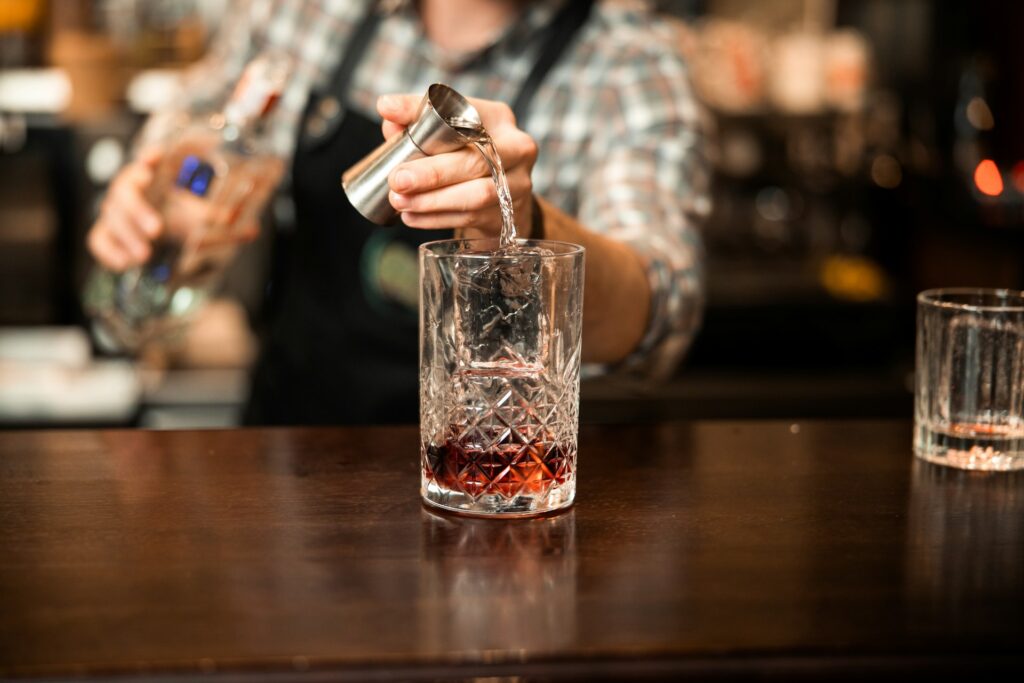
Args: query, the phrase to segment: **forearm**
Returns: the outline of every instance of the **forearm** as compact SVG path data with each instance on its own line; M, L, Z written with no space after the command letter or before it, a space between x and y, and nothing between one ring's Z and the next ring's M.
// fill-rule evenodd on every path
M538 198L538 206L543 215L543 238L580 244L586 249L583 327L583 361L589 363L614 363L622 360L637 347L646 330L650 313L651 294L646 272L641 258L627 245L589 230L573 218L542 198Z

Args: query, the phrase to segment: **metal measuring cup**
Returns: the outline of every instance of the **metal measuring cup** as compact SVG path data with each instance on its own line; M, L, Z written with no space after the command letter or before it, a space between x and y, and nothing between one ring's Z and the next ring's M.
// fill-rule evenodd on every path
M444 84L437 83L430 86L421 102L416 119L400 134L387 141L342 174L341 184L350 202L364 217L376 224L385 225L396 221L399 213L390 205L388 178L393 169L406 161L456 150L485 135L479 113L462 95Z

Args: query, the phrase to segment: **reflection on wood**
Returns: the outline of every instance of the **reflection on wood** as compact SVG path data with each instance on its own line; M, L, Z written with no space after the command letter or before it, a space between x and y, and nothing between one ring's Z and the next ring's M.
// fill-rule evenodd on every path
M0 439L0 675L49 675L225 672L272 673L279 681L319 671L360 679L427 680L482 676L677 677L686 674L862 675L884 671L912 678L1024 665L1019 645L1024 634L1022 483L1015 477L982 478L913 464L910 422L718 422L582 428L578 504L562 516L506 522L434 515L419 505L417 428L278 429L189 432L7 432Z

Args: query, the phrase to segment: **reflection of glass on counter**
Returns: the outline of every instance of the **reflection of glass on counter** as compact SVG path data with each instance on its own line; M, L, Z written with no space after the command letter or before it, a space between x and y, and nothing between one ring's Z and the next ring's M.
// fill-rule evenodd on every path
M925 630L929 618L951 614L970 621L970 604L1020 592L1024 584L1024 473L990 473L966 471L940 466L914 459L908 514L907 570L908 594L916 607Z
M571 511L552 517L502 521L441 515L423 511L421 595L423 603L420 632L426 635L425 649L457 647L467 650L546 650L572 641L576 631L576 574L577 568L575 512Z

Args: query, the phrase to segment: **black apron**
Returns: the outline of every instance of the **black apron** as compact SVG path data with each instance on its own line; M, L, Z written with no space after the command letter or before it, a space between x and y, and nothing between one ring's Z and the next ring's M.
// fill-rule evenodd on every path
M353 74L382 17L372 2L327 87L309 98L291 171L296 229L291 233L276 235L260 356L254 368L250 399L243 418L246 424L332 424L409 423L418 420L418 269L416 247L426 241L451 237L451 231L413 230L401 225L382 227L370 223L350 205L339 183L343 172L383 142L380 123L343 107ZM593 0L570 0L548 27L538 60L512 106L521 121L539 85L589 15Z

